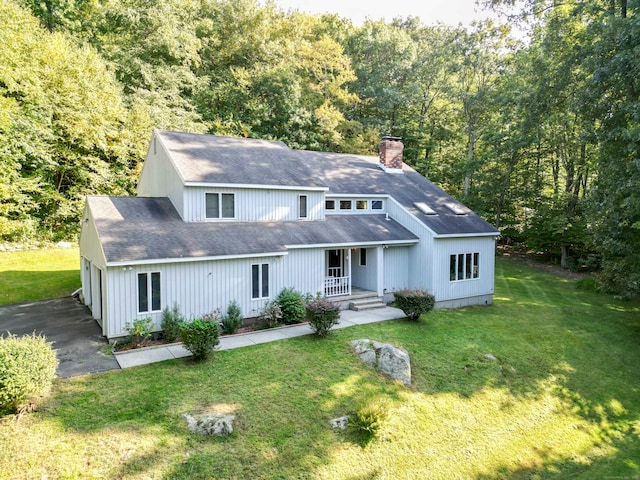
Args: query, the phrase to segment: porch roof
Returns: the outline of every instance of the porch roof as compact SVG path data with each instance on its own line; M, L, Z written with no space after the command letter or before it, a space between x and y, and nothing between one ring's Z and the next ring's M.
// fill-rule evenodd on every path
M107 264L114 264L156 261L160 262L215 257L229 257L284 253L289 248L311 246L339 246L394 243L415 243L419 238L397 222L382 215L333 215L322 221L250 222L207 222L187 223L182 220L168 198L90 196L87 201L103 247Z

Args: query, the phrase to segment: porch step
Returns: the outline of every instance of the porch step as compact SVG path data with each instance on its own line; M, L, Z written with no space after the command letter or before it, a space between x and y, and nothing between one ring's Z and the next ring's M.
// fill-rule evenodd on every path
M349 310L360 311L368 310L387 307L380 297L371 297L352 301L349 305Z

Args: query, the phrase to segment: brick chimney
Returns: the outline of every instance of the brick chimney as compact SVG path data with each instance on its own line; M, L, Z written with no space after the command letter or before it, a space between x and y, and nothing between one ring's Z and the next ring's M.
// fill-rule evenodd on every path
M379 166L385 171L389 173L402 173L403 163L403 149L404 147L400 137L383 136L379 146L379 155L380 161Z

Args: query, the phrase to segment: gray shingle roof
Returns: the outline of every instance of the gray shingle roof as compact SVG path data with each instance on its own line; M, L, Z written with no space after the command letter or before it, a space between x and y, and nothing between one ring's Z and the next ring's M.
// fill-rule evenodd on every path
M388 242L415 242L417 237L393 220L386 220L384 215L333 215L322 221L257 222L208 222L184 223L168 198L117 197L91 196L86 200L95 219L98 232L108 263L185 258L246 255L268 253L286 252L288 246L292 247L319 244L378 244Z
M202 182L222 184L239 184L323 187L328 188L327 195L339 194L359 195L374 194L389 195L401 204L438 235L499 234L494 227L410 167L405 165L403 174L386 173L378 167L379 157L294 150L289 148L282 142L163 131L156 131L169 150L177 167L187 182ZM427 215L421 212L413 205L417 202L424 202L435 211L437 215ZM457 215L445 206L450 201L463 207L468 214Z

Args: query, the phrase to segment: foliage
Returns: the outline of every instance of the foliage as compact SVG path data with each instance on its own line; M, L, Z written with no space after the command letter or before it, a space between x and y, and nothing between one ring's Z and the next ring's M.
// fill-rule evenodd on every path
M340 316L339 305L328 300L327 298L319 296L306 302L306 316L310 326L316 335L320 337L324 337L327 336L331 328L338 324Z
M635 429L640 413L638 391L630 386L640 384L640 354L638 343L640 302L619 300L599 293L578 291L569 280L502 256L496 261L496 289L493 306L432 311L427 334L421 322L384 321L337 330L321 342L304 337L217 352L215 361L191 365L180 359L96 375L87 375L56 382L46 409L19 422L0 422L0 472L18 472L24 478L110 478L116 476L163 478L343 478L603 478L609 476L634 477L640 462L640 440ZM412 388L381 380L378 374L355 358L347 345L353 338L368 338L405 346L412 358ZM364 446L348 433L329 432L327 420L348 414L377 397L387 400L392 417L382 426L381 439ZM242 435L222 441L194 437L184 426L183 413L203 410L236 413ZM483 356L492 352L497 362Z
M406 316L411 320L416 321L424 314L432 310L435 304L435 297L431 294L422 290L401 290L394 293L396 306L403 311Z
M21 413L32 408L37 398L49 392L53 381L58 364L56 354L51 345L43 335L34 335L19 337L10 334L0 337L0 414L13 413Z
M184 316L180 313L180 309L178 304L175 301L171 309L167 306L163 309L162 316L161 327L164 338L170 342L175 341L180 338L180 324L185 321Z
M134 320L133 323L127 322L125 325L125 329L131 338L132 342L136 344L140 344L147 340L151 335L152 330L154 325L153 321L151 317L144 317L146 318L138 319Z
M350 416L348 426L357 434L362 436L365 441L370 441L377 437L388 420L389 403L384 398L377 398L365 402L359 405L354 415Z
M523 43L507 36L508 28L486 21L468 28L424 25L418 18L397 18L390 22L367 20L361 27L335 15L316 16L278 9L276 3L248 0L83 2L0 0L0 158L0 241L19 242L37 238L72 238L78 234L84 194L132 194L152 128L160 128L280 140L294 148L373 154L381 133L403 137L405 161L504 231L504 240L515 239L559 257L564 268L580 262L597 250L603 269L602 280L609 287L632 295L640 293L640 265L634 253L638 251L638 144L640 81L635 67L639 40L638 3L572 0L545 6L536 1L522 2L522 22L531 21L531 35ZM509 0L490 0L495 8L514 5Z
M293 324L302 322L304 320L306 312L305 307L305 297L299 292L292 287L288 287L282 289L275 299L274 302L280 307L282 314L282 320L284 324Z
M182 323L180 327L180 339L186 349L192 353L194 360L199 361L207 359L213 352L214 347L218 345L220 328L218 323L214 321L197 318L191 321Z
M230 334L235 333L242 324L244 318L240 307L235 300L228 305L226 315L223 315L221 321L221 326L223 333Z
M265 303L260 312L259 318L260 322L268 328L273 328L279 325L282 318L282 311L280 305L274 301Z

